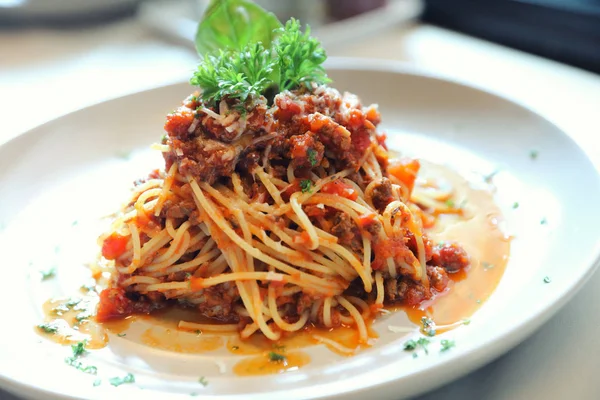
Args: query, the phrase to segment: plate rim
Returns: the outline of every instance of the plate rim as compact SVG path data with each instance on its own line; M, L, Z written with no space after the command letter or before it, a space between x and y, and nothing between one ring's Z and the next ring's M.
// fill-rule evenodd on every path
M430 367L409 373L403 376L418 377L422 378L426 375L435 374L437 379L425 388L415 385L415 390L407 391L410 396L434 389L471 372L503 354L517 345L527 338L552 317L579 291L600 265L600 234L594 247L590 249L587 261L578 278L569 285L561 287L560 295L556 296L540 310L523 318L520 324L512 326L488 341L486 346L480 346L469 351L439 361ZM519 101L491 90L464 80L429 71L404 62L389 60L347 57L331 57L327 60L326 68L341 71L360 71L392 73L430 79L443 83L449 83L485 94L515 105L550 125L581 152L594 171L596 178L600 178L600 172L596 163L570 134L545 117ZM19 141L37 135L39 130L56 123L72 114L89 112L89 110L102 104L153 91L184 84L184 80L154 86L141 90L103 100L55 117L0 144L2 150L8 147L19 146ZM29 398L37 398L41 396L64 399L72 399L77 398L66 394L46 389L8 377L0 373L0 387L10 392ZM340 396L393 386L399 380L397 376L373 383L363 384L360 388L338 391L334 394L325 392L311 397L317 399L333 396ZM440 374L451 362L454 368L451 373ZM218 398L244 398L239 395L226 395ZM312 388L331 385L327 383Z

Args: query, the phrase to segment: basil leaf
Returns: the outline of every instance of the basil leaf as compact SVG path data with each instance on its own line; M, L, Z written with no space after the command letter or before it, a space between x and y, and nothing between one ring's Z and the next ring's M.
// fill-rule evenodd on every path
M214 53L219 50L235 50L240 51L250 43L262 42L264 48L269 48L276 35L273 30L283 27L275 15L266 11L259 6L247 0L212 0L203 18L198 27L195 40L196 49L199 55L203 55L207 53Z

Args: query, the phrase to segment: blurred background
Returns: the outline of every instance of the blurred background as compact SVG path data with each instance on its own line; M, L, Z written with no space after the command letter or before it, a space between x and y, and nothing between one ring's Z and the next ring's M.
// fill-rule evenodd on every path
M0 102L3 112L15 116L0 136L0 142L43 122L75 109L124 94L188 78L197 61L192 41L197 23L209 0L0 0ZM471 79L481 72L477 62L483 62L488 73L498 67L488 55L479 61L469 58L481 56L480 42L456 32L460 32L590 71L600 72L600 0L255 0L262 6L274 12L282 21L294 16L310 24L331 55L401 60L446 75L463 74ZM21 105L33 90L41 90L51 96L60 95L60 101L54 101L32 115L25 115ZM499 59L505 62L517 53L507 53ZM488 52L499 48L487 45Z
M283 20L294 16L311 25L331 56L370 58L399 62L427 73L474 85L513 100L542 115L568 133L588 151L600 148L591 138L597 138L600 122L600 0L255 0ZM3 118L0 130L0 144L42 123L86 106L134 92L189 79L198 61L192 41L198 19L207 5L207 0L0 0L0 114ZM486 367L422 399L565 399L600 399L600 381L586 378L579 370L579 365L599 365L597 332L571 328L590 325L592 316L598 321L598 314L600 274L594 278L574 300L539 332L515 350ZM0 400L15 399L0 390Z

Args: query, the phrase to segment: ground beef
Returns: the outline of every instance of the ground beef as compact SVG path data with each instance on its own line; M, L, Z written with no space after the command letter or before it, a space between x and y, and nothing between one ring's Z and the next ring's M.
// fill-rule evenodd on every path
M180 200L174 201L168 198L164 203L161 212L161 218L172 218L179 219L188 217L197 209L194 202L191 200Z
M313 167L319 164L323 158L325 146L315 137L315 134L311 132L307 132L307 133L290 137L289 140L290 147L288 156L293 162L295 167Z
M243 147L240 145L227 144L217 140L198 137L193 140L184 142L176 139L171 140L171 146L172 152L164 153L167 171L176 159L179 163L179 172L183 175L190 175L212 184L219 178L223 176L231 176Z
M415 282L409 279L403 278L396 279L391 278L384 281L385 298L386 302L391 303L402 304L408 306L414 306L419 304L423 301L432 297L431 291L426 288L420 283Z
M330 233L338 237L339 243L346 246L350 247L354 252L358 252L362 251L362 237L358 228L350 216L340 212L335 214L333 221L333 225Z
M167 304L164 297L158 293L153 293L149 295L141 295L137 293L131 293L122 288L108 288L102 291L99 296L99 302L96 314L96 319L100 322L122 318L135 314L147 314L158 309L162 308Z
M239 293L236 286L228 282L213 286L203 289L202 297L204 301L196 306L201 314L207 317L223 321L228 321L237 320L237 314L232 311L235 304L239 299Z
M432 266L427 266L427 273L430 285L430 287L434 289L438 292L441 292L445 290L448 284L449 280L446 270L440 267Z
M382 178L382 180L374 186L372 193L372 202L374 207L382 214L388 204L394 200L391 183L388 178Z
M167 169L177 160L181 174L189 174L198 179L212 184L221 177L229 177L233 171L250 172L267 156L273 162L281 161L286 166L291 162L300 170L309 170L321 165L325 166L332 165L338 169L358 168L358 163L367 148L377 142L375 125L378 121L378 114L374 108L364 110L355 95L346 94L342 95L334 89L319 87L312 90L302 88L295 91L285 91L275 96L273 107L269 108L262 96L245 116L237 108L234 102L206 105L196 98L190 96L180 108L169 115L165 127L167 139L163 142L171 148L165 155Z
M470 263L468 255L462 247L455 243L449 243L447 242L434 247L430 264L444 268L447 272L452 273L467 268Z

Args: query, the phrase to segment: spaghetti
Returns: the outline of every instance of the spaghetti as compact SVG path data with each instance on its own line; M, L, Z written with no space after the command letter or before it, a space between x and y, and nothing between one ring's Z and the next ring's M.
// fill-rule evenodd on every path
M116 219L111 230L100 238L104 258L115 261L111 287L101 293L97 317L101 321L178 304L197 309L199 313L221 323L214 327L181 321L180 328L239 332L244 339L258 332L274 342L287 332L295 332L312 325L330 328L342 325L355 327L362 342L368 342L367 321L388 302L415 306L445 290L451 273L468 266L468 256L454 243L433 246L423 231L440 212L449 212L439 189L433 196L421 188L410 201L420 163L410 159L390 160L383 136L376 131L380 116L376 106L363 107L356 96L324 86L314 86L276 95L270 107L265 98L256 99L251 108L241 112L234 102L222 100L217 107L209 107L194 95L187 98L178 110L168 116L162 143L155 147L163 152L166 163L164 172L155 171L147 179L137 182L131 199Z

